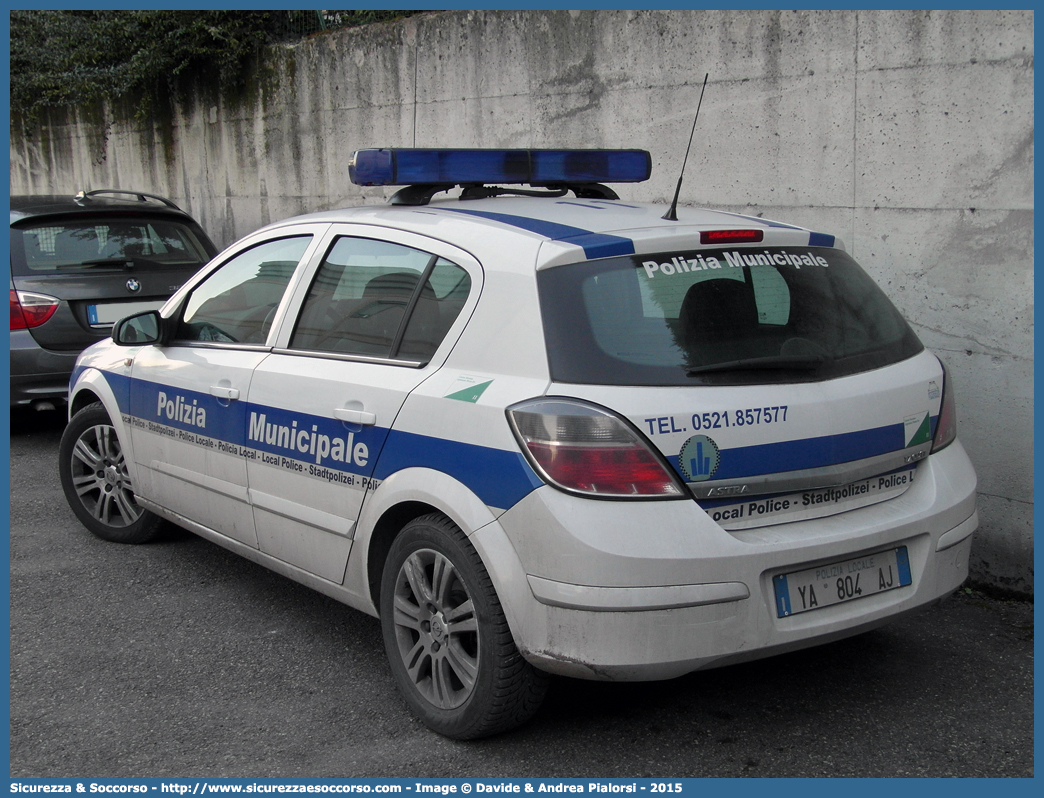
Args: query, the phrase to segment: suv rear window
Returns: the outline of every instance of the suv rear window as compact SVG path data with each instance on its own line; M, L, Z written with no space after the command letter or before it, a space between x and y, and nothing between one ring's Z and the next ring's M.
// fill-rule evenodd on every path
M188 225L169 219L145 219L129 217L124 219L79 217L72 219L12 227L12 264L16 275L84 269L122 268L129 260L139 267L200 267L210 259L203 244Z
M841 249L813 247L772 247L672 252L622 257L553 268L537 273L551 374L556 381L586 384L639 385L743 384L823 380L883 367L917 354L924 348L898 311L859 265Z

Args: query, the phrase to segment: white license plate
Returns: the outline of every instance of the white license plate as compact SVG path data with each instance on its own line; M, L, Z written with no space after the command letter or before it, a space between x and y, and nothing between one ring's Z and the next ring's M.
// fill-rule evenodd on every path
M777 613L777 617L785 617L861 598L912 584L911 572L907 548L902 546L847 560L786 574L777 575L773 579Z
M88 320L91 326L98 327L109 327L121 319L136 313L160 308L164 303L163 301L143 301L141 302L129 302L94 304L87 306Z

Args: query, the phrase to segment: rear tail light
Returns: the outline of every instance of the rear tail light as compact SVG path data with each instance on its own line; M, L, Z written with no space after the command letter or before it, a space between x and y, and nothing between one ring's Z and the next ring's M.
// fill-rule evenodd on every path
M943 370L942 400L933 441L932 452L940 451L955 440L957 433L957 422L953 386L949 370L940 360Z
M60 300L50 296L28 292L23 292L10 289L11 330L35 328L46 322L57 310Z
M677 498L685 496L685 491L665 461L627 421L605 409L576 400L547 398L530 400L508 408L507 414L513 430L532 466L546 482L564 491L599 498Z

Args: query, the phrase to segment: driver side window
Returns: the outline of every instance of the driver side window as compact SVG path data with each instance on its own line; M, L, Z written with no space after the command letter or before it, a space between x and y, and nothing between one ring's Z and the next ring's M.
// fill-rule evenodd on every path
M224 264L193 290L187 301L175 336L176 340L189 341L261 344L265 342L271 323L288 283L311 240L309 235L269 241L241 253Z

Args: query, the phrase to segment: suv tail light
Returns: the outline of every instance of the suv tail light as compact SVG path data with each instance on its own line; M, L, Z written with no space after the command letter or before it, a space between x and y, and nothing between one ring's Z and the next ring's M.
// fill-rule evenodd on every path
M22 292L10 289L10 307L11 315L10 330L28 329L40 326L52 316L58 307L60 300L50 296L28 292Z
M573 399L544 398L525 401L506 409L513 430L530 463L544 480L563 491L598 498L679 498L687 495L677 477L663 459L626 420L605 409Z
M940 360L943 370L942 401L932 448L933 453L943 449L955 440L957 433L957 423L954 394L950 373L945 364Z

